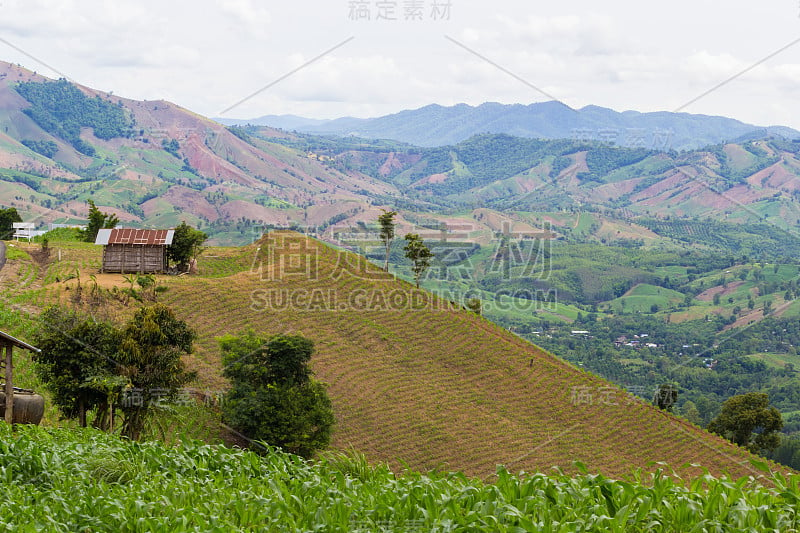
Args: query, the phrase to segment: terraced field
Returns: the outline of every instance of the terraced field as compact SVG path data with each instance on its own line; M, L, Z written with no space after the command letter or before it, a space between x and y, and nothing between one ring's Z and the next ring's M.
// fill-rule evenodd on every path
M619 476L657 460L678 468L687 463L696 463L716 473L728 471L735 475L756 474L749 464L750 454L682 420L657 410L596 376L583 372L472 313L419 291L404 281L373 279L375 273L354 269L360 258L291 233L274 233L253 248L253 269L217 279L177 279L164 299L200 331L200 339L193 363L205 387L222 387L219 356L214 337L251 328L264 333L299 332L315 340L317 352L312 362L318 378L329 383L337 420L333 444L340 448L355 447L373 460L385 461L395 466L405 463L415 468L443 468L463 470L470 475L491 477L498 463L512 470L546 470L555 465L570 472L574 460L585 462L592 470ZM275 251L294 247L294 257L279 257Z
M685 474L700 474L702 466L714 474L759 475L745 451L682 420L655 409L605 381L572 366L473 313L383 273L354 254L334 249L292 232L274 232L251 247L210 252L200 264L200 275L164 278L170 289L160 298L199 331L197 350L186 362L199 373L197 387L214 390L225 388L216 337L252 328L259 333L299 332L316 341L316 355L311 361L318 378L328 383L337 420L332 446L342 449L354 447L373 461L384 461L395 467L459 470L492 481L498 463L513 471L548 471L555 466L572 473L576 459L593 471L616 477L628 475L634 468L654 469L653 462L666 462ZM100 250L81 249L67 266L51 266L37 278L50 281L52 268L93 267ZM48 301L70 283L52 281L44 285Z

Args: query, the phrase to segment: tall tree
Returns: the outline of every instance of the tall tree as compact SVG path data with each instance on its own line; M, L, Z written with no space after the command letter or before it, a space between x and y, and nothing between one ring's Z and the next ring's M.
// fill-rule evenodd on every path
M202 253L203 249L202 245L208 238L207 234L190 226L184 220L174 231L173 242L167 248L167 255L169 259L177 264L179 270L186 271L191 260L194 259Z
M223 420L237 431L254 441L261 441L307 458L328 444L334 419L331 405L325 385L314 380L308 363L313 353L313 342L299 335L277 335L266 339L249 332L237 337L229 335L219 339L223 362L223 374L231 380L231 387L222 404Z
M40 327L34 337L42 352L35 356L37 373L53 396L53 401L66 418L78 418L82 426L86 426L86 412L96 409L95 426L105 429L111 429L109 412L117 400L125 394L120 406L124 416L122 434L138 440L147 418L160 401L175 398L179 388L193 379L194 375L185 371L180 355L190 352L195 335L185 322L179 320L169 308L160 303L153 306L139 309L123 329L59 307L51 307L40 315Z
M412 263L412 270L417 288L419 288L421 276L430 266L431 259L435 256L426 245L418 234L406 234L404 238L408 242L404 248L405 255Z
M0 240L10 239L13 234L13 223L23 222L15 207L5 209L0 209Z
M470 298L466 303L466 308L478 315L481 315L482 311L482 301L478 298Z
M122 337L116 357L119 367L118 372L129 380L131 392L135 394L136 401L131 401L130 395L121 407L124 414L123 434L134 440L138 439L147 419L162 400L174 399L182 386L194 379L195 375L186 371L181 355L191 353L196 335L185 322L177 318L171 309L161 303L138 310L122 332Z
M779 431L783 428L783 421L780 413L776 408L769 405L769 398L767 394L758 392L753 392L734 396L724 402L720 414L708 424L708 430L718 434L739 445L747 448L754 453L760 453L774 450L780 443Z
M108 407L107 392L96 385L114 375L116 368L115 357L121 334L111 323L95 322L92 318L62 307L52 306L39 315L39 327L34 334L34 342L41 350L34 358L36 373L50 393L54 403L65 418L78 419L81 426L87 426L87 412L96 408L102 410Z
M378 217L378 221L380 225L380 237L384 244L385 248L385 261L384 270L388 271L389 265L389 259L391 243L395 236L395 225L394 218L398 213L394 211L388 211L382 208L383 214Z
M83 234L83 241L94 243L100 229L112 229L120 222L116 215L101 212L96 206L93 200L89 198L88 202L89 206L88 221L87 227Z

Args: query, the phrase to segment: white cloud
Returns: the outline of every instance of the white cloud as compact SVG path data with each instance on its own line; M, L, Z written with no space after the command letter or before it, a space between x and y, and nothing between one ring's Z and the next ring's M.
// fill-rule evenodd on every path
M444 38L447 34L534 85L576 107L588 104L645 111L675 108L794 39L800 28L800 6L788 3L753 4L742 0L730 0L723 11L711 0L677 0L668 4L643 4L629 0L615 0L601 5L587 0L543 4L512 0L491 6L476 0L452 0L451 21L356 22L348 20L348 1L312 0L300 3L267 3L260 0L136 0L0 0L0 36L81 83L141 100L165 98L210 117L350 36L356 39L231 111L227 116L252 117L273 113L291 113L325 117L345 115L370 116L428 104L493 101L528 103L547 99L530 87ZM800 128L800 110L793 104L800 84L800 44L691 105L690 112L723 114L758 124L781 123ZM45 74L46 68L0 42L0 59L18 62Z
M218 4L220 11L231 18L235 28L247 31L252 37L261 38L268 34L272 20L270 12L264 5L256 0L226 0Z

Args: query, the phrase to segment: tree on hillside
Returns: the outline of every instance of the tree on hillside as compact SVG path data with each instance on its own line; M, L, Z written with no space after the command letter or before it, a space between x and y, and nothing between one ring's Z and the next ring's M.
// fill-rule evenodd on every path
M654 395L653 402L660 410L671 411L678 398L678 389L675 385L667 383L659 386Z
M202 253L203 249L202 245L208 238L207 234L190 226L184 221L174 230L173 243L167 247L167 255L170 260L176 263L179 270L184 272L188 270L190 262L195 259Z
M783 421L780 413L776 408L769 405L769 398L767 394L758 392L753 392L734 396L724 402L720 414L708 424L708 430L718 434L739 445L747 448L754 453L760 453L774 450L780 443L779 431L783 428Z
M380 237L384 244L385 248L385 261L384 270L388 271L389 265L389 259L391 243L395 236L395 225L394 218L398 213L394 211L387 211L382 208L383 214L378 217L378 220L381 228L380 231Z
M89 198L88 202L89 206L88 221L87 227L84 231L83 236L83 241L94 243L100 229L113 229L119 222L118 216L112 214L102 213L96 206L93 200Z
M0 209L0 240L10 239L13 234L13 223L23 222L15 207L5 209Z
M419 288L421 276L430 266L431 259L435 256L424 243L418 234L406 234L404 238L408 242L404 248L405 255L412 263L412 270L417 288Z
M684 417L690 422L701 427L702 423L702 418L698 408L694 402L690 401L686 401L683 405L681 410Z
M61 307L54 306L45 310L39 317L39 327L34 334L34 342L42 351L34 355L36 373L50 393L54 403L65 418L78 419L81 426L85 427L87 423L86 414L93 409L101 411L108 408L108 391L97 385L114 375L116 368L115 357L121 334L112 324L95 321L91 318ZM105 414L100 412L96 418L103 419Z
M170 308L162 304L156 304L150 307L140 308L122 331L122 337L116 357L119 368L118 372L129 380L130 385L129 394L121 408L124 414L122 433L132 439L138 439L147 419L162 400L174 399L181 388L195 377L194 373L186 372L181 356L192 352L192 344L197 336L185 322L177 318Z
M228 335L219 339L223 363L223 375L231 380L231 388L222 402L223 420L234 429L253 441L261 441L307 458L328 445L334 418L325 385L314 380L308 363L313 353L313 341L298 335L277 335L266 339L249 332L239 336Z
M34 335L35 341L42 351L34 356L37 374L51 393L55 404L66 418L78 418L81 425L86 426L86 413L95 410L94 425L103 430L113 429L111 415L115 404L119 403L124 416L122 434L137 440L147 418L159 401L174 398L179 388L192 379L194 375L186 372L180 355L190 352L195 334L164 305L158 304L151 307L141 308L123 329L60 307L50 307L40 315L40 327Z

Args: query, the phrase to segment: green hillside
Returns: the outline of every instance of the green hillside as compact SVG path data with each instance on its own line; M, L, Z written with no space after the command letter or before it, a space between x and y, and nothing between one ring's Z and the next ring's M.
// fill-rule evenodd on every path
M282 332L301 333L315 341L317 351L312 363L318 378L328 383L337 421L332 444L339 449L357 448L372 462L382 461L424 470L437 467L464 471L468 475L487 476L501 463L511 470L548 471L553 465L572 472L575 459L585 463L590 471L624 477L634 468L651 469L654 460L696 473L701 470L681 465L698 464L715 474L754 475L749 453L681 419L658 410L607 381L572 366L469 311L383 274L349 252L337 251L303 235L274 231L254 246L231 251L202 261L200 277L163 278L169 289L161 298L200 333L196 351L186 362L200 375L196 388L211 391L225 389L215 337L251 329L268 334ZM92 287L88 276L97 270L99 249L78 244L65 248L62 259L42 268L21 257L4 268L7 310L0 327L24 334L29 329L19 318L58 298L74 304L77 279L57 282L78 267L84 287ZM131 312L109 301L94 310L115 317ZM100 287L123 286L121 275L97 275ZM288 249L293 262L285 262L282 253Z

